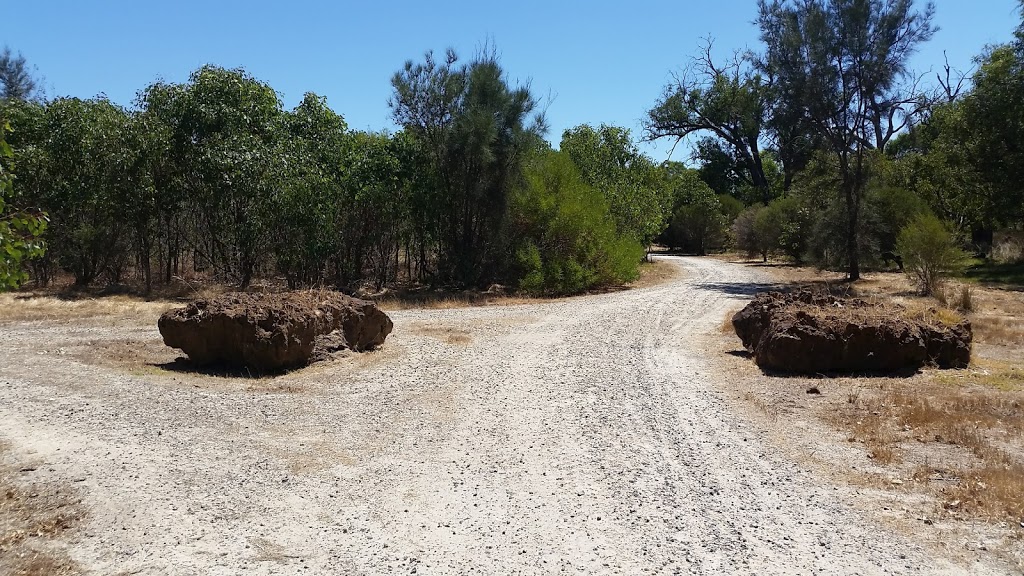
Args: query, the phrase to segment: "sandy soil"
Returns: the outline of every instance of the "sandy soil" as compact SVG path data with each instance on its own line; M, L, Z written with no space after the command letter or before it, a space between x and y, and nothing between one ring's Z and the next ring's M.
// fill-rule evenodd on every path
M672 258L685 274L659 286L540 304L496 307L393 311L396 329L381 351L324 363L274 378L254 379L174 372L174 353L161 346L154 318L13 322L0 325L0 435L21 459L33 462L33 479L73 481L89 510L68 544L71 557L86 570L99 574L675 574L804 574L1005 573L996 560L948 558L865 510L857 489L823 479L767 438L757 420L743 414L723 377L719 328L726 311L739 307L766 278L763 272L710 259Z

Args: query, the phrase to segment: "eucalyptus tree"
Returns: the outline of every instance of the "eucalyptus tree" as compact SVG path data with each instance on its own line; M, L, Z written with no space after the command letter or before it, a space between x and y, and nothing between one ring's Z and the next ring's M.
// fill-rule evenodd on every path
M930 39L934 31L931 23L934 7L928 2L922 10L915 9L913 0L760 0L758 20L765 49L759 65L773 80L777 96L793 116L807 123L835 161L839 176L839 192L845 207L846 266L851 281L860 277L859 218L869 174L870 157L875 151L882 152L889 141L925 109L926 104L918 93L907 66L908 59L922 43Z
M728 172L730 177L757 190L761 201L767 203L770 199L769 181L763 165L763 142L767 135L767 123L771 106L770 89L763 76L752 66L748 57L739 55L724 63L715 63L711 53L712 46L710 40L684 73L673 74L673 81L666 86L660 99L648 113L644 123L645 136L649 139L675 139L677 142L693 134L705 134L697 152L706 152L709 160L728 161ZM722 194L733 190L720 190Z
M672 201L667 230L659 238L671 248L679 248L701 255L706 254L709 249L723 240L728 223L723 212L721 201L712 188L701 179L697 170L687 169L676 163L670 163L664 168L667 183L671 192Z
M52 215L51 244L56 260L62 268L74 274L76 284L85 285L105 274L110 282L117 282L127 263L124 259L129 250L130 234L116 191L117 182L121 175L117 158L123 144L121 136L128 121L128 114L123 108L103 98L84 100L76 98L61 98L47 104L45 118L45 138L40 145L45 154L45 185L41 191L40 201Z
M269 201L279 183L281 164L280 145L283 112L279 98L273 88L240 69L231 70L208 65L194 72L185 85L157 83L146 89L140 97L144 114L150 114L166 127L172 171L161 188L170 188L173 201L187 210L191 233L186 236L198 267L212 266L215 271L246 288L265 259Z
M398 273L399 253L408 228L409 212L409 189L404 180L404 173L398 148L402 144L384 133L355 132L352 136L352 145L346 161L347 168L344 183L346 198L345 208L347 217L338 233L348 256L347 265L353 277L362 277L366 271L378 290L395 281Z
M408 62L392 79L394 93L389 102L394 120L412 137L421 142L430 159L430 171L433 182L431 237L437 240L437 275L441 281L465 285L481 284L499 275L507 259L506 220L510 192L521 183L525 154L534 146L545 129L542 115L537 113L537 103L528 86L509 86L495 52L484 51L467 64L460 65L454 51L449 50L440 62L429 51L421 63Z
M329 108L325 98L309 92L295 109L286 113L283 121L284 133L279 143L282 165L279 185L272 195L269 228L271 246L277 269L284 274L291 287L320 284L326 281L332 264L338 269L348 269L336 262L343 250L342 234L347 231L342 223L351 210L341 185L351 139L344 118Z
M959 144L958 149L966 150L971 159L979 190L988 192L983 201L986 223L990 226L1010 226L1024 224L1024 193L1020 184L1024 179L1024 34L1018 31L1019 38L1015 43L995 47L980 58L980 66L973 79L973 89L964 98L953 105L961 113L964 120L954 131L944 134Z

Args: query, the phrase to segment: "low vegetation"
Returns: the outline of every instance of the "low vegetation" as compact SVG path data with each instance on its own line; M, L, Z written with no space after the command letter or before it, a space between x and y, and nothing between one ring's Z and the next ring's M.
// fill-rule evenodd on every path
M103 98L44 98L22 59L5 51L7 73L0 104L0 122L12 130L0 148L0 281L5 288L32 281L37 288L68 277L76 286L133 284L147 294L184 277L248 287L255 282L280 280L290 287L328 286L347 291L417 288L484 289L495 282L536 295L565 295L634 280L643 253L654 241L684 253L705 254L733 248L766 261L781 257L844 272L853 281L865 270L895 264L917 277L920 291L936 293L943 278L963 269L962 248L984 260L968 274L983 279L1007 278L1020 285L1023 158L1005 143L1021 140L1024 103L1024 78L1024 27L1012 41L985 49L972 76L947 67L934 86L924 86L907 61L933 34L934 6L921 2L868 3L782 0L757 4L761 47L722 62L707 44L647 112L643 125L645 139L691 140L694 169L675 161L655 162L640 152L627 128L580 125L564 131L556 150L546 139L546 120L529 86L510 83L493 47L487 45L467 61L451 51L408 61L393 75L390 108L397 133L353 131L322 96L310 93L288 111L272 87L243 70L204 65L184 83L153 82L127 107Z
M21 576L56 576L79 574L78 567L61 548L57 539L78 523L83 513L78 499L69 485L52 482L34 482L31 475L37 468L15 458L7 444L0 441L0 573Z
M441 61L429 52L420 63L409 61L393 78L392 115L402 129L394 134L352 131L321 97L309 93L294 110L284 110L275 90L244 71L204 66L182 84L155 82L141 91L132 109L102 99L0 100L0 117L13 127L3 151L17 161L17 187L5 160L3 197L24 208L1 221L29 225L29 215L48 215L45 255L38 241L41 224L15 239L4 235L4 264L14 286L31 277L38 289L67 274L76 287L133 284L149 294L184 277L248 288L255 282L281 280L291 288L328 285L348 291L416 286L475 289L499 282L533 294L566 294L634 280L646 246L665 226L670 180L666 172L637 151L626 129L582 126L567 131L557 152L542 138L546 127L530 89L509 84L494 52L482 52L466 63L450 52Z
M951 299L945 308L935 296L921 296L910 276L897 273L871 273L854 283L846 283L837 275L808 268L773 266L780 288L810 284L874 302L898 302L909 316L933 317L942 323L954 322L962 312L971 322L975 334L971 365L961 370L924 369L912 376L859 378L845 377L785 378L763 384L774 391L747 394L753 406L775 419L786 415L786 422L812 415L822 426L838 431L840 441L859 450L864 460L838 459L841 476L892 495L915 521L954 526L961 522L987 521L1003 543L995 547L1013 562L1024 563L1018 552L1023 536L1019 531L1024 517L1024 501L1020 496L1021 479L1024 475L1024 362L1019 353L1024 341L1024 298L1016 290L978 285L948 285L951 293L967 287L973 304L966 311ZM830 433L802 439L816 452L831 454L840 447L830 447ZM748 375L745 386L753 386L756 376ZM730 344L736 346L735 336L729 331Z

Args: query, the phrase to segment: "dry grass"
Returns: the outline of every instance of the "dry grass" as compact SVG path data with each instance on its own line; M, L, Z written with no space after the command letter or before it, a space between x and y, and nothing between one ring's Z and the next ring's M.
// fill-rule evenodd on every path
M928 370L909 378L838 378L830 380L828 393L813 402L803 392L806 382L788 388L781 382L763 384L760 400L752 404L773 419L783 409L789 418L799 418L797 409L840 432L840 437L863 450L865 461L840 464L840 474L853 482L884 488L901 497L903 507L918 508L919 515L950 520L986 520L996 527L1018 527L1024 519L1024 355L1024 292L974 284L965 291L959 284L948 287L947 307L935 298L918 296L903 273L866 273L862 280L849 284L838 274L790 266L769 267L780 287L813 285L881 304L890 309L898 303L906 316L949 325L966 316L973 326L975 343L970 368L962 370ZM821 437L804 439L812 445L830 442ZM722 332L731 332L728 316L723 322ZM1019 562L1019 551L1010 555Z
M0 322L33 321L62 321L103 316L115 316L129 318L137 318L155 316L178 304L166 301L148 302L140 298L122 295L102 297L64 298L56 296L19 293L0 293Z
M459 345L464 346L470 344L472 341L469 330L457 327L438 325L429 325L420 322L416 322L410 327L412 333L437 339L452 345Z
M945 511L955 510L955 514L1018 522L1024 519L1024 454L1019 450L1024 442L1024 393L1012 393L976 385L952 386L934 383L888 381L877 389L850 395L846 406L840 408L831 421L849 434L849 441L862 443L870 458L877 464L892 466L914 478L924 490L932 493L944 506ZM921 461L920 454L928 454L930 445L958 449L963 455L908 471L898 469L900 464Z
M731 310L726 313L719 328L719 332L723 334L731 334L735 332L735 328L733 324L732 320L736 313L740 311L740 308L736 308Z
M654 260L649 262L643 262L639 269L639 277L632 283L628 286L632 288L644 288L651 287L666 283L677 279L682 276L682 269L668 261L662 260Z
M976 358L969 369L965 370L938 373L934 375L934 380L941 384L964 387L977 387L1007 392L1024 391L1024 364L986 358Z
M70 486L54 482L34 482L29 479L35 471L33 467L15 461L8 446L0 441L0 573L25 576L78 574L81 570L54 541L77 523L82 516L80 501L76 499Z
M975 316L973 320L973 328L977 341L994 345L1018 347L1024 346L1024 320L1018 317L1000 316L988 315L990 316Z

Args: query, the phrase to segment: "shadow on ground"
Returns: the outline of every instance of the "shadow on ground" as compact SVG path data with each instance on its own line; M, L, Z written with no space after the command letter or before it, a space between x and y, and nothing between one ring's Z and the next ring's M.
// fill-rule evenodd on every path
M288 371L266 372L255 372L249 368L218 364L210 365L199 365L193 362L186 357L179 357L172 361L159 363L149 363L148 365L157 369L169 372L225 378L240 378L256 380L284 375Z

